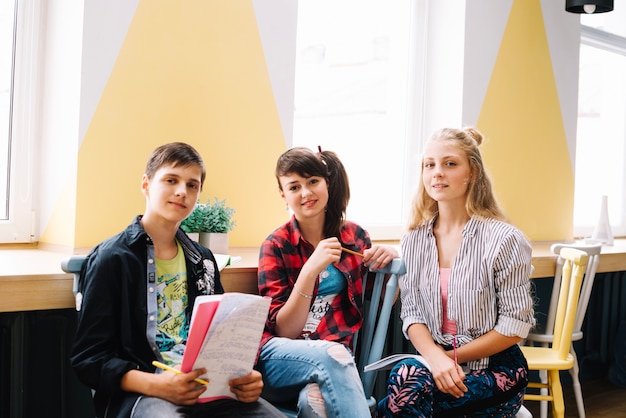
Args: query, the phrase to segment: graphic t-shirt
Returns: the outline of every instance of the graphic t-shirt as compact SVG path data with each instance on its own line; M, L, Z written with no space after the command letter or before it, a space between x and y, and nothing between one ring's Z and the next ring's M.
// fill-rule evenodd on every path
M301 334L301 336L305 338L316 330L321 320L330 308L333 301L337 296L347 285L345 277L336 267L331 264L319 275L319 283L317 295L310 308L308 318Z
M166 260L156 259L157 283L157 300L158 310L156 343L166 363L171 364L180 364L188 336L189 326L185 314L188 303L187 282L187 275L184 254L181 245L177 242L178 249L177 254L172 260Z

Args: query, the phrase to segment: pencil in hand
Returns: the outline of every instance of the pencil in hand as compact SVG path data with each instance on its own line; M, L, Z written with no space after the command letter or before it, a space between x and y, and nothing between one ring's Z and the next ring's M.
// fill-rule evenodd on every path
M365 257L364 256L363 254L343 247L341 247L341 250L350 254L356 255L361 257Z
M457 339L455 334L453 337L453 352L454 360L455 364L458 364L457 357Z
M183 372L179 370L160 362L155 360L151 363L156 367L167 371L170 371L176 374L182 374ZM208 381L198 378L194 379L194 381L203 385L208 385L209 383Z

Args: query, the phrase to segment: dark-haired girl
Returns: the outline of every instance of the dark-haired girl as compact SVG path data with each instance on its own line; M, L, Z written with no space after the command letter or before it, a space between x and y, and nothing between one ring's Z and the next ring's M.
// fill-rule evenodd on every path
M261 247L259 265L259 293L271 297L272 301L262 344L258 366L264 377L263 397L273 402L289 401L298 406L298 415L304 417L366 417L370 415L360 378L351 351L354 334L362 324L362 311L363 277L369 269L383 267L399 254L391 247L371 245L369 234L358 225L344 219L350 193L347 175L343 165L335 153L328 151L315 152L307 148L299 147L286 151L278 159L275 173L281 196L293 213L291 219L267 237ZM362 257L343 250L361 253Z

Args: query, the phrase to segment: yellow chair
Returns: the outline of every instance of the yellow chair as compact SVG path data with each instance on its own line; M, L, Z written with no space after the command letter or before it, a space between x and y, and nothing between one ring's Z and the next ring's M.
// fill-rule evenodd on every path
M582 328L592 290L602 248L602 244L568 244L556 243L551 246L551 251L558 256L562 248L575 248L583 251L589 255L588 261L582 283L572 336L572 342L579 341L584 337ZM553 332L563 265L564 259L559 256L556 262L555 276L546 323L545 330L537 330L530 333L526 339L526 345L538 345L547 346L554 340ZM574 367L569 370L572 380L575 397L580 418L585 418L585 412L582 391L579 379L579 366L573 343L569 350L574 358ZM547 418L547 402L541 402L540 413L540 418ZM541 378L544 383L548 380L545 371L540 373Z
M574 326L578 304L582 279L589 256L583 251L572 248L561 248L560 255L564 261L554 325L554 337L551 347L540 347L522 346L521 349L528 362L529 370L542 371L547 371L547 383L535 382L529 382L528 389L547 389L548 394L525 393L524 401L552 401L552 417L557 418L563 418L565 409L563 393L559 374L560 370L568 370L574 367L575 360L570 351Z

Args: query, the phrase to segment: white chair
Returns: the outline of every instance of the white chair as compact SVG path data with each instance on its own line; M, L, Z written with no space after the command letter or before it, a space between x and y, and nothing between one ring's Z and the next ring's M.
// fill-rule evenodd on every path
M522 405L520 409L516 415L515 414L515 418L531 418L533 417L531 412L526 408Z
M585 252L589 257L580 293L575 319L572 337L572 342L583 339L582 328L598 265L602 244L585 245L571 244L552 244L551 251L555 254L560 254L561 248L574 248ZM556 265L555 278L551 296L548 315L544 333L530 333L526 339L526 345L540 344L545 347L552 343L554 337L553 333L564 259L558 255ZM569 370L572 380L575 397L580 418L585 418L585 413L582 392L579 379L579 367L573 343L570 348L570 352L574 358L574 366ZM541 401L540 408L541 418L548 418L548 401ZM541 371L540 376L543 383L547 382L547 371Z

